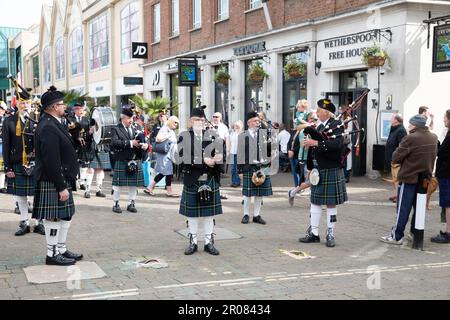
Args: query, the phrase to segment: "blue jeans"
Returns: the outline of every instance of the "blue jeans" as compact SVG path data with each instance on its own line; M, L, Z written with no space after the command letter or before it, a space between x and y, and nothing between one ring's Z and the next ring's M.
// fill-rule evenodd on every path
M296 187L300 185L301 179L299 170L298 165L299 160L297 159L291 158L290 160L291 168L291 172L293 176L294 182L294 186Z
M417 196L417 184L409 184L401 183L398 190L397 205L397 214L396 223L392 230L392 236L398 241L404 237L404 231L408 222L411 209L414 209L414 211L411 223L411 231L414 229L415 219L416 202Z
M237 165L237 154L233 154L233 159L231 171L232 177L232 184L235 185L240 185L241 182L238 174Z

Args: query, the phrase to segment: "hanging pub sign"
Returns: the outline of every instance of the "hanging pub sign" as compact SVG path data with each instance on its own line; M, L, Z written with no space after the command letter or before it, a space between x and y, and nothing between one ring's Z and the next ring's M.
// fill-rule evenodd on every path
M442 26L436 26L434 29L433 57L433 65L432 70L433 72L450 71L450 25L444 25Z
M178 72L179 86L197 86L198 84L198 61L195 59L192 59L188 60L178 60Z

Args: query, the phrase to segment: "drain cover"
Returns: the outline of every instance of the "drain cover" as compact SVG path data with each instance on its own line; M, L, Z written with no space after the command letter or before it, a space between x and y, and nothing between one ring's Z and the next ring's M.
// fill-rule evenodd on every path
M305 259L311 259L315 258L315 256L311 256L309 253L301 251L295 250L288 250L280 249L280 253L281 252L293 258L298 260Z

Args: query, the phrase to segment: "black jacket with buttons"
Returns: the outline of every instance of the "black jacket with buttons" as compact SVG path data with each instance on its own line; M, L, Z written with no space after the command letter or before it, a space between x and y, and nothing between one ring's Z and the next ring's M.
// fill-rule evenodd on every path
M136 130L131 126L132 133L131 137L121 121L117 126L112 128L111 135L111 151L113 154L115 160L120 161L141 160L144 152L144 150L134 147L132 147L130 141L136 138L139 140ZM142 138L140 143L146 143Z
M4 120L2 131L3 148L4 168L5 172L13 171L13 164L22 164L22 158L23 146L22 135L18 136L16 134L16 127L18 119L18 113L17 113L8 117ZM21 127L22 131L27 133L24 138L25 140L26 151L29 155L33 151L34 143L34 138L32 134L34 131L34 124L30 121L27 122L27 127L25 128L25 123L21 120Z
M36 129L35 149L36 155L36 164L34 172L35 181L48 181L54 184L58 192L62 191L67 188L68 183L74 189L74 183L79 173L79 166L73 140L66 127L62 124L54 117L44 112L42 114Z
M313 147L308 149L307 167L309 171L314 168L313 161L314 156L317 161L319 169L342 168L342 161L346 146L344 143L344 137L338 137L334 139L329 139L321 138L321 136L315 136L310 138L318 141L318 147ZM335 119L331 119L327 122L327 126L329 124L330 128L336 128L340 121ZM344 132L344 128L340 128L333 131L333 135L338 135ZM323 127L323 125L319 125L317 129L319 132ZM304 130L306 135L309 129L308 128Z

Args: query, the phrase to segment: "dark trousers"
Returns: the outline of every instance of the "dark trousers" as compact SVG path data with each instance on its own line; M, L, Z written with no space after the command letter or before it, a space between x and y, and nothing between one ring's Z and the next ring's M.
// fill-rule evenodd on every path
M301 178L298 165L299 161L298 159L291 158L290 160L291 168L291 172L293 176L294 182L294 186L296 187L300 185L301 179Z
M232 154L233 158L232 166L231 170L232 178L232 184L235 185L240 185L241 182L238 174L237 163L237 154Z
M414 209L413 216L411 222L411 232L414 228L417 194L417 184L408 184L402 183L398 189L397 210L397 214L396 223L392 230L392 236L398 241L404 237L404 232L407 223L409 219L409 215L412 209Z
M155 183L157 183L163 179L165 177L166 177L165 183L166 181L166 186L171 186L172 178L173 180L173 175L169 175L165 176L164 175L160 173L154 178Z

